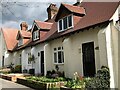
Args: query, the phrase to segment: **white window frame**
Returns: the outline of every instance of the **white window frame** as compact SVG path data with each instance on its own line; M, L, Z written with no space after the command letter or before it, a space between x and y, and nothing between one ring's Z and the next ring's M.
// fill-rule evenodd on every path
M69 29L74 27L73 23L74 25L73 20L73 14L69 14L71 15L66 16L59 20L58 21L58 32L61 32ZM72 18L72 26L69 27L68 24L68 17L71 16ZM63 19L66 18L67 16L67 27L68 28L64 29L64 24ZM62 30L59 30L59 21L62 20Z
M55 51L53 48L53 63L56 64L64 64L64 50L62 48L64 47L61 47L60 51L59 49L58 51L58 46ZM59 63L58 61L58 53L59 51L63 52L63 58L61 55L61 59L63 59L61 62L63 63ZM55 62L54 57L54 53L56 53L57 55L57 62Z
M39 39L39 30L37 30L33 32L33 39L34 41ZM36 38L36 36L37 36L37 37Z

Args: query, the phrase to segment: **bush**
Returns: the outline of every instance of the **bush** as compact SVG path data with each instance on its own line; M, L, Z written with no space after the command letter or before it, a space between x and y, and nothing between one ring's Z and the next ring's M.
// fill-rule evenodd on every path
M65 79L61 77L55 78L56 79L52 78L42 77L31 76L26 78L26 79L30 81L38 81L43 83L54 82L65 81Z
M68 80L67 84L65 86L69 88L76 89L81 88L85 88L85 84L84 80L82 76L79 76L77 72L75 72L74 75L74 79L70 80Z
M49 78L55 78L60 77L64 77L64 72L62 72L53 70L51 71L47 71L46 77Z
M85 82L82 80L71 80L67 81L67 84L65 85L66 87L75 89L75 88L79 89L77 88L85 88Z
M21 73L22 71L21 65L16 65L14 69L14 72L17 73Z
M100 70L98 70L96 75L95 76L95 77L90 78L92 77L84 78L80 77L77 72L73 75L75 75L75 79L69 80L68 80L66 85L65 86L69 88L92 88L90 89L95 88L97 89L98 87L98 90L100 89L103 90L103 87L105 89L110 88L110 77L109 68L105 66L102 66Z
M96 76L95 77L90 79L88 81L84 81L86 82L86 88L110 88L110 77L109 68L105 67L107 66L102 66L100 70L98 70Z

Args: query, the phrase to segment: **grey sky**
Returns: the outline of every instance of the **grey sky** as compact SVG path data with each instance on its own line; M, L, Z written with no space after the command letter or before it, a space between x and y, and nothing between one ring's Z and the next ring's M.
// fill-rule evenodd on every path
M0 13L1 11L0 15L1 19L0 20L0 27L3 27L16 28L20 29L20 26L19 26L22 21L26 21L28 24L30 29L31 27L31 26L34 20L39 20L43 21L47 19L47 10L46 12L47 7L51 4L49 3L53 3L57 4L57 7L59 7L62 1L62 3L65 3L72 4L76 2L78 0L18 0L20 1L16 0L2 0L2 3L1 0L0 1L1 2L0 5ZM95 1L100 2L98 1L102 2L106 2L111 1L113 2L118 1L120 0L83 0L89 2Z
M47 10L46 12L47 7L51 4L49 3L55 3L57 6L58 7L60 6L61 2L72 4L76 2L76 0L67 0L66 2L63 0L59 0L59 2L57 1L58 2L54 2L57 0L41 0L43 1L39 0L40 1L36 0L34 3L33 0L26 0L24 3L23 0L21 0L19 2L17 1L16 3L16 0L4 0L1 5L0 10L0 12L2 12L1 22L0 27L3 27L16 28L20 29L20 26L19 26L22 21L26 21L28 24L30 29L31 27L31 26L34 20L39 20L43 21L47 19Z

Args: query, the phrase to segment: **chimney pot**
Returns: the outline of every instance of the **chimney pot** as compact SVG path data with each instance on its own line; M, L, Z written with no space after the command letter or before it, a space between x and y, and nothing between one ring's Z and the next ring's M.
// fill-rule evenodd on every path
M26 31L28 28L28 24L25 22L23 22L20 24L21 30Z
M48 19L52 19L53 18L56 13L57 15L58 9L58 7L57 9L56 4L52 4L52 2L49 7L47 9L48 15Z

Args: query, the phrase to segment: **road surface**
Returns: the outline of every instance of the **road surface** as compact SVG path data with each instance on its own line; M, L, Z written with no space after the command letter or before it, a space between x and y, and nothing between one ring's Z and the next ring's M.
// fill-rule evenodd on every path
M0 78L0 90L35 90L33 89L30 88L19 84L6 80Z

